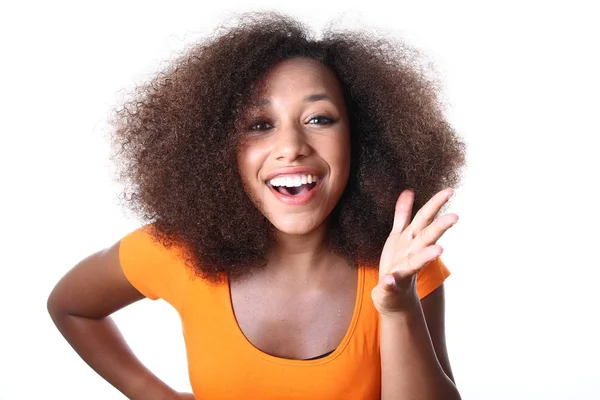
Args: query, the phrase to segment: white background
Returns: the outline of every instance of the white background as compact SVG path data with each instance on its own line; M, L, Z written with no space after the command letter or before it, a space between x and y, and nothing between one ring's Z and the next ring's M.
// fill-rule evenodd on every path
M600 71L598 12L591 2L437 3L418 1L299 1L285 6L283 1L221 1L205 3L197 1L14 2L0 6L0 171L1 175L0 330L0 399L121 399L121 395L90 370L61 337L46 313L45 301L52 287L65 272L85 256L111 244L140 224L117 204L118 187L112 179L108 157L108 112L119 103L119 91L145 79L184 46L208 33L232 12L274 7L297 17L317 30L328 21L341 15L347 27L363 25L382 29L421 48L435 64L442 80L448 118L468 144L468 169L450 209L462 219L441 241L445 249L444 260L454 273L447 282L447 342L456 379L464 399L600 399L599 337L597 288L599 275L598 159ZM183 342L177 315L164 303L144 300L116 314L116 319L134 350L151 369L176 389L189 390Z

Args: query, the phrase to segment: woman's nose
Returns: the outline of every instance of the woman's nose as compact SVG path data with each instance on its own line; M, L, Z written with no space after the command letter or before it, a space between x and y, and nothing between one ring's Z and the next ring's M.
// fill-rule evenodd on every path
M310 152L310 147L307 142L307 138L301 127L297 123L295 124L290 123L277 129L275 133L275 141L274 152L276 159L291 161L293 161L300 157L307 156Z

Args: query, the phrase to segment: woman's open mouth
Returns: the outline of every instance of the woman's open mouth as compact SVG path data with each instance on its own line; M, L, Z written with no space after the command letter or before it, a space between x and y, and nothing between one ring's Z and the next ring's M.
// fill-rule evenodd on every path
M303 184L297 187L275 186L273 188L283 195L290 196L295 196L304 194L308 191L312 190L316 186L316 182L311 183Z
M313 198L317 191L322 179L308 175L310 176L294 177L286 177L276 178L266 183L267 184L277 199L288 205L301 205L306 203Z

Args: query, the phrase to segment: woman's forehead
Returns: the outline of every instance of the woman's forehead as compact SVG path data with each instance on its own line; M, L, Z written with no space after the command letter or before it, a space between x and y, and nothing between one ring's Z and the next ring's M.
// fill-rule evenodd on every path
M292 97L304 102L313 102L323 100L334 102L340 100L341 90L338 82L333 72L318 61L308 58L295 58L280 62L265 74L253 96L251 103L253 107L261 108L271 106L273 98L282 97Z

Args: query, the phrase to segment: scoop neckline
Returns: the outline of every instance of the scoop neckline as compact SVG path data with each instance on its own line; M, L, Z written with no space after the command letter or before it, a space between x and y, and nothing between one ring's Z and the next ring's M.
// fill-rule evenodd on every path
M350 323L340 343L335 350L328 355L324 357L312 360L302 360L282 358L264 352L251 343L240 328L236 318L231 297L230 281L227 276L224 288L224 294L226 298L227 310L227 320L231 327L237 339L242 343L243 349L267 361L283 365L304 367L325 364L334 360L342 354L353 336L359 317L362 306L364 287L365 274L364 267L359 266L356 288L356 294L353 313Z

